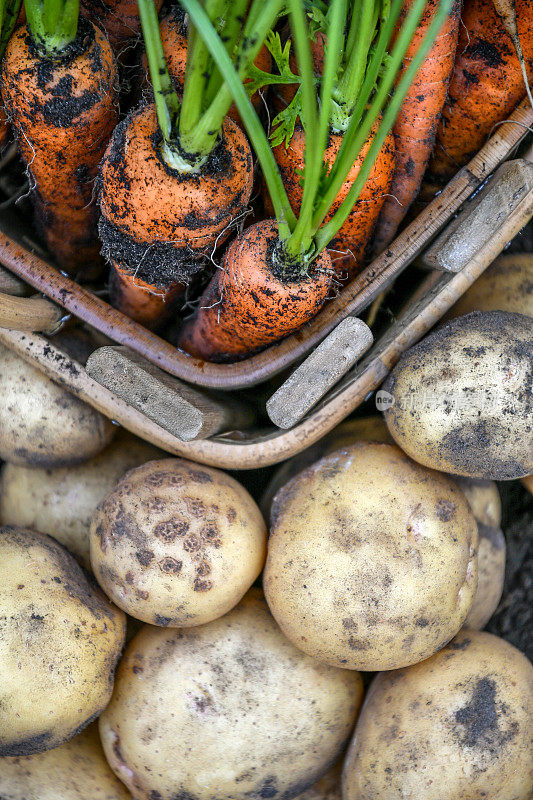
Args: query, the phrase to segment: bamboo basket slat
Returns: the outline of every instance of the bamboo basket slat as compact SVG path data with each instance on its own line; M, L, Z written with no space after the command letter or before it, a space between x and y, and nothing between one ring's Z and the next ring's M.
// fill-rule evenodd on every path
M533 124L533 109L524 100L516 109L508 121L499 126L487 143L466 167L462 168L446 187L395 240L387 250L366 268L332 300L313 320L292 336L256 355L232 365L212 364L194 359L117 311L100 298L62 274L54 267L23 244L24 234L14 216L0 215L0 261L11 271L74 315L89 324L114 341L125 346L175 377L200 387L223 390L241 389L261 383L300 360L346 316L360 313L415 259L466 200L519 143Z

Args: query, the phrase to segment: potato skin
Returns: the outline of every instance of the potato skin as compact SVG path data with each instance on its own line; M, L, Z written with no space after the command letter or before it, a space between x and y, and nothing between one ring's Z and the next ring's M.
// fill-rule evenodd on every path
M5 525L0 530L0 614L2 633L0 640L0 709L0 756L29 755L53 748L71 738L101 712L111 696L115 667L124 642L125 616L107 600L97 587L91 585L74 558L50 536Z
M452 481L413 462L394 445L360 442L327 456L292 480L275 498L264 581L266 599L273 614L285 634L298 647L319 660L337 666L368 671L398 668L427 658L453 637L464 621L472 603L477 581L477 525L465 498Z
M460 476L450 475L452 479L459 487L465 496L477 521L482 524L491 527L499 527L501 523L501 501L497 485L494 481L479 479L468 478Z
M425 466L459 475L496 480L507 480L519 478L533 471L533 325L531 318L519 314L495 311L486 313L475 312L452 320L406 352L382 387L396 400L385 412L385 420L396 443L410 456Z
M4 464L0 474L0 524L8 524L35 530L51 535L71 552L85 568L90 569L89 542L90 523L98 505L112 490L119 479L130 469L162 455L161 451L123 430L119 430L111 444L95 457L79 465L69 467L41 468Z
M500 528L486 526L478 521L478 533L479 537L478 550L478 583L473 602L463 627L479 630L484 628L496 610L502 595L504 583L506 556L506 544L504 535Z
M204 624L226 613L238 603L260 573L265 561L267 530L259 509L247 491L234 479L221 471L180 459L168 459L151 462L127 473L97 511L92 521L90 538L91 562L95 576L110 598L128 614L151 624L174 627Z
M491 311L498 310L518 313L533 317L533 253L515 253L502 255L476 280L447 314L447 318L457 317L475 311Z
M101 414L57 384L5 347L0 344L0 459L19 465L44 467L67 466L79 463L97 454L109 443L115 431L113 424Z
M23 757L8 757L0 759L0 796L5 800L131 800L131 796L109 767L104 755L99 738L97 723L93 723L72 739L64 744L45 753Z
M533 667L523 654L503 640L484 632L462 631L449 645L428 660L409 668L378 675L370 687L344 766L342 786L342 800L397 800L401 798L432 800L530 800L533 790L533 762L531 758L531 738L533 734Z
M328 771L325 776L310 788L298 796L296 800L342 800L341 795L341 787L342 759Z
M527 490L532 494L533 494L533 474L527 476L522 479L522 483Z
M359 674L322 665L298 651L279 631L258 589L252 589L237 607L223 617L202 627L174 630L146 626L129 645L119 668L112 700L100 719L100 731L104 750L112 768L138 800L185 798L192 800L246 800L272 798L290 800L316 782L341 753L358 714L362 698L362 680Z

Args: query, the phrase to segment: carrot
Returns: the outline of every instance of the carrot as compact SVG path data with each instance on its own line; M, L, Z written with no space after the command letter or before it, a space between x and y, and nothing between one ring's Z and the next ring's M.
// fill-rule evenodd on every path
M332 265L327 249L349 217L390 134L394 118L408 86L433 40L449 4L444 2L410 68L400 82L396 95L384 108L409 40L418 22L425 0L417 0L392 54L385 51L404 0L395 0L367 65L368 50L363 48L363 70L367 75L360 86L359 98L352 110L345 109L345 129L341 144L328 171L324 166L324 155L328 150L330 122L343 112L333 97L341 53L345 47L346 11L344 0L332 0L327 21L327 47L318 103L307 25L301 2L289 0L291 23L301 77L301 86L294 99L302 98L297 113L306 132L301 178L303 184L297 216L290 204L290 194L255 113L212 29L205 25L202 34L234 94L234 98L260 161L276 217L249 227L230 247L220 268L204 292L195 315L184 328L178 345L196 356L213 361L236 360L256 351L296 330L315 315L327 298L332 279ZM202 20L203 14L196 0L181 0L188 13ZM338 196L358 157L357 173L341 200ZM367 102L375 87L374 96L366 112ZM352 28L357 31L359 21L355 18ZM361 56L356 47L354 60Z
M521 67L512 41L494 7L492 0L465 0L462 16L456 60L437 135L435 150L429 165L429 175L444 183L479 150L495 125L506 118L526 93ZM516 15L518 31L530 82L533 76L533 0L516 0Z
M162 323L172 312L177 299L196 274L204 270L214 249L228 238L235 220L241 217L250 199L253 183L253 164L251 150L245 135L227 115L232 99L194 26L188 25L187 64L182 102L172 83L165 58L156 11L151 0L138 0L155 102L133 112L117 127L101 165L100 207L102 214L99 227L104 253L111 267L111 301L115 306L147 326L154 327ZM207 0L206 9L219 24L228 49L237 48L242 80L281 8L283 0L272 0L263 11L261 0L255 0L244 24L240 14L246 11L247 0L235 0L230 10L227 0Z
M427 57L418 72L405 98L393 128L396 160L393 178L389 190L389 195L384 202L374 236L373 249L376 254L381 253L393 239L409 207L418 193L434 144L439 120L445 100L456 52L459 26L461 2L456 0ZM428 0L422 19L404 60L403 70L414 54L438 7L437 0ZM401 23L411 0L409 1L400 18Z
M133 42L140 37L141 25L137 0L81 0L82 13L105 31L113 48L116 53L121 53ZM163 0L154 0L157 12L161 9Z
M96 207L93 201L93 187L100 159L117 120L116 69L111 48L104 34L88 21L77 17L72 0L26 0L27 25L16 29L7 46L2 65L2 94L8 116L13 125L21 154L25 162L32 186L31 194L38 229L59 266L69 273L88 277L101 266L96 227Z

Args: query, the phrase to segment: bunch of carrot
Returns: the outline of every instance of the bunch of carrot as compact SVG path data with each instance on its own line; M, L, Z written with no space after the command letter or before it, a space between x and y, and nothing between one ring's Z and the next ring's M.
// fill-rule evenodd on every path
M424 181L446 181L481 146L495 124L505 119L526 92L533 73L533 0L299 0L182 0L157 19L162 0L45 0L24 0L27 21L15 26L22 0L0 0L1 96L29 177L37 227L58 266L81 280L94 279L108 262L110 302L149 328L175 324L184 301L193 298L195 313L182 323L177 344L189 353L208 360L232 362L283 338L312 318L337 288L357 274L368 255L383 251L395 236ZM120 93L119 74L134 53L139 57L138 92ZM145 99L132 109L130 97L141 92Z

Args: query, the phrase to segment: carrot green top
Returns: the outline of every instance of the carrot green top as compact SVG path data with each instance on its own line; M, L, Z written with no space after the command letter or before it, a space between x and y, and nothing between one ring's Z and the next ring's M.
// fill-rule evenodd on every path
M68 45L75 40L78 28L79 6L79 0L24 0L28 28L35 44L41 55L53 58L60 56Z
M312 63L308 17L302 0L288 0L293 40L300 72L300 81L298 114L306 134L302 205L297 219L292 211L266 136L246 94L244 87L205 12L197 0L181 0L208 47L233 96L263 170L277 218L283 259L293 268L294 262L299 263L302 274L306 274L313 259L325 248L344 223L358 198L379 152L393 125L404 98L452 5L452 0L440 0L436 14L415 55L395 87L405 53L422 16L426 0L414 0L404 22L391 45L392 35L406 0L330 0L320 20L328 41L322 77L315 76ZM377 122L378 126L358 175L343 202L328 223L324 221L354 162ZM343 131L343 141L333 165L328 169L323 160L330 129ZM316 4L311 11L315 19L319 15Z
M20 10L22 0L0 0L0 58L1 58L15 26Z

